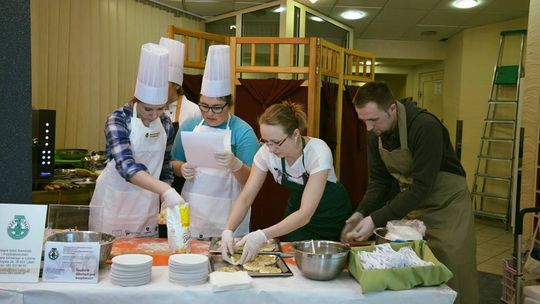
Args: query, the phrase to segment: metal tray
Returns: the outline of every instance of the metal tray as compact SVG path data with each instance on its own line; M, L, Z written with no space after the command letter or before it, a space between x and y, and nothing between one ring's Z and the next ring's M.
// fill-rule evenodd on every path
M283 258L276 254L276 266L280 268L282 272L280 273L263 273L248 271L246 272L252 277L283 277L294 276L288 265L284 262ZM226 266L234 266L227 262L222 259L221 255L211 255L210 258L211 271L215 271L220 268ZM238 265L239 270L243 270L242 266Z
M213 254L217 254L215 253L221 254L221 250L220 243L221 237L213 237L210 241L209 252ZM275 249L271 251L265 251L261 250L258 254L277 254L281 252L281 248L279 240L275 238L268 240L268 244L269 243L273 244ZM235 249L235 253L242 253L242 249ZM242 238L235 238L234 241L236 243Z

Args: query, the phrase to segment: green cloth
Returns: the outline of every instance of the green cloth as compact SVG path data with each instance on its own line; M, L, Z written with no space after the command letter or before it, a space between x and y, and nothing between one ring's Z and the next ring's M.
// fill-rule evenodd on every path
M417 286L430 286L439 285L448 281L454 275L447 267L437 260L425 242L422 240L419 241L398 243L391 242L391 247L395 250L405 246L410 246L421 259L425 261L432 262L434 266L410 267L386 269L375 269L365 270L362 265L359 257L357 253L363 251L373 251L376 246L355 247L351 248L349 259L349 271L361 285L363 293L381 291L386 289L397 290L411 289Z

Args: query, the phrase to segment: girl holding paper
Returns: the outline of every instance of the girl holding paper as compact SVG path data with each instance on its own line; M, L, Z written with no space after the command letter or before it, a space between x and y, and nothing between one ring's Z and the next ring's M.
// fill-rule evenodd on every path
M190 225L192 237L197 238L204 238L221 235L233 202L239 194L249 175L253 158L259 147L259 143L253 130L250 125L241 119L229 113L232 102L231 94L229 46L223 45L210 46L205 67L202 83L199 107L201 111L202 117L188 119L181 125L176 137L172 153L172 161L174 173L179 176L183 176L186 180L182 190L182 196L190 205ZM223 151L214 154L215 161L223 168L219 169L197 167L189 162L186 158L182 140L182 131L222 133L225 137ZM243 235L249 233L249 225L250 213L248 212L236 231L236 235Z

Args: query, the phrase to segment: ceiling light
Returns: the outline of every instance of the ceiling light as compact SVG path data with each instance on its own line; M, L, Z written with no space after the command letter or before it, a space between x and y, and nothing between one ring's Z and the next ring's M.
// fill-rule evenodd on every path
M325 21L321 18L317 16L310 16L309 18L314 21L319 22L323 22Z
M275 13L279 13L285 11L285 8L280 6L280 7L275 8L273 11Z
M348 20L355 20L360 19L366 16L366 13L362 11L356 10L349 10L342 13L341 12L341 17Z
M366 66L370 66L372 65L372 61L370 60L366 60L364 64L363 60L361 63L360 61L360 65L364 65L365 64ZM375 60L375 65L379 65L381 63L376 61Z
M313 5L315 3L319 0L309 0Z
M422 36L433 36L438 34L438 32L434 30L425 30L427 31L423 31L419 34Z
M454 1L452 5L457 8L464 9L471 8L476 6L479 5L479 1L477 0L456 0L458 1Z

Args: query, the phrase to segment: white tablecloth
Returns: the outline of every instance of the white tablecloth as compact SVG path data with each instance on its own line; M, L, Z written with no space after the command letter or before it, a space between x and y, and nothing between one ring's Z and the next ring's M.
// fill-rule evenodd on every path
M268 303L277 304L282 303L286 304L297 303L309 304L324 303L340 304L345 303L392 303L422 304L429 303L453 303L457 293L445 285L434 287L423 287L400 291L390 291L362 294L360 286L348 273L343 273L336 279L329 281L315 281L304 278L296 266L289 265L295 276L289 277L255 278L252 288L242 290L221 292L213 292L210 283L186 287L168 282L168 267L164 266L153 267L151 284L135 287L121 287L112 284L109 279L109 267L100 270L100 278L98 284L60 283L0 283L0 304L73 304L130 304L157 303L161 304L202 303L216 304L221 303L254 303L259 304Z

